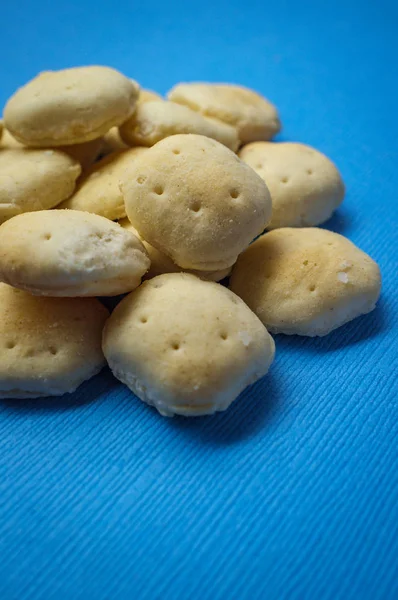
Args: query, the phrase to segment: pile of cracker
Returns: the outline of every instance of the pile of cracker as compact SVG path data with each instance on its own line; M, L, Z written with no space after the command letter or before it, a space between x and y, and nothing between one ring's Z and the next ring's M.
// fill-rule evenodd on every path
M0 398L33 398L72 392L108 363L114 375L140 398L164 415L204 415L227 409L244 388L266 374L276 354L272 334L322 336L375 307L382 282L377 264L346 238L317 226L326 221L343 201L345 188L337 167L322 153L304 144L270 141L282 128L276 107L255 91L234 84L180 83L163 98L109 67L91 66L42 73L14 93L5 106L0 151ZM98 297L126 295L110 314Z

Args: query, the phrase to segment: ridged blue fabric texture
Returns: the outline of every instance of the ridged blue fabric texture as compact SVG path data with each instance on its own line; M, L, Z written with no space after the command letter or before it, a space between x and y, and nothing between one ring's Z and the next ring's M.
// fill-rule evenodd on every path
M23 0L4 5L1 22L1 102L38 71L82 64L108 64L139 80L143 86L165 93L175 82L187 80L233 81L257 88L279 106L284 127L280 140L294 140L314 145L337 162L347 186L346 202L326 226L347 236L381 263L384 293L376 311L321 339L276 336L277 358L269 376L246 391L228 412L211 418L166 420L138 401L105 370L71 397L31 401L0 401L0 596L2 600L79 599L111 600L338 599L385 599L398 597L397 576L398 534L397 487L397 222L397 4L383 0L280 1L147 2L30 2Z

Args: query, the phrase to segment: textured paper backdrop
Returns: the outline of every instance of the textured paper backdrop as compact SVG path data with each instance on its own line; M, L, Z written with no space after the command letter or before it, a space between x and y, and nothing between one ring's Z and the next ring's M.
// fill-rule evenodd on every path
M1 33L0 102L40 70L95 63L112 65L162 94L178 80L235 81L258 89L278 105L285 128L279 139L303 141L323 150L338 164L348 188L346 202L327 226L350 237L380 263L384 279L382 299L376 311L321 340L277 337L277 358L269 376L246 392L227 413L205 420L164 420L133 397L105 371L69 398L0 403L0 595L1 599L212 599L355 598L397 598L397 337L396 318L397 224L397 9L393 2L361 0L249 2L231 0L207 2L105 2L5 1L2 6Z

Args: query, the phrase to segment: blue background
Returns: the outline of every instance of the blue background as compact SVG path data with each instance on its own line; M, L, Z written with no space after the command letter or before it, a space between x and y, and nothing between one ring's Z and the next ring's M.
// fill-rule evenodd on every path
M270 98L280 109L284 129L279 139L303 141L322 150L338 164L348 188L346 202L327 226L348 236L380 263L384 280L382 298L376 310L323 339L277 337L277 358L268 377L248 390L225 414L195 420L163 419L128 393L106 370L69 398L0 403L0 595L1 599L176 599L390 598L397 597L398 516L397 505L397 299L395 281L397 266L397 79L397 9L393 2L360 0L249 2L215 0L211 2L115 2L103 0L61 3L5 0L2 4L0 102L39 71L92 63L112 65L162 94L180 80L232 81L252 86Z

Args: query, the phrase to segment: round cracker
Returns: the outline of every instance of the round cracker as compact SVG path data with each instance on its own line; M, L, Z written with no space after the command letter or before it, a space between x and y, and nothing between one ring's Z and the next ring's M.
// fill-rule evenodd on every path
M182 134L169 137L159 142L136 160L132 165L126 180L121 186L125 201L127 216L144 239L171 258L180 268L204 271L213 271L227 268L233 265L238 256L257 235L263 231L269 220L271 211L271 199L264 181L231 151L216 141L203 136L188 134Z
M275 348L273 340L259 320L241 300L223 286L203 280L186 273L162 275L144 283L140 288L128 296L117 306L104 329L103 348L107 361L116 377L124 383L142 400L155 407L162 415L169 416L176 414L191 416L209 414L226 409L238 396L243 389L264 375L272 362Z
M46 150L21 148L17 148L0 150L0 224L8 219L22 213L52 208L71 195L75 189L76 181L81 172L81 165L66 153L52 149Z
M239 258L232 272L229 287L245 301L272 333L296 334L307 336L322 336L357 317L374 309L380 293L381 281L379 267L370 257L341 235L319 228L280 228L265 234L255 241Z
M241 86L229 84L195 83L179 83L167 95L169 100L189 107L207 117L213 117L233 126L237 129L238 136L242 144L258 140L269 140L280 131L281 125L276 107L264 97L252 90Z
M142 244L134 234L105 218L91 213L69 210L52 210L22 214L11 219L0 227L0 281L4 282L37 295L54 296L111 296L121 294L132 290L140 284L142 277L149 267L150 261Z
M29 146L42 147L78 144L103 136L111 127L120 125L131 116L134 111L139 92L139 85L114 69L101 66L88 66L40 73L39 75L22 87L8 100L4 112L5 126L17 140Z
M268 228L313 226L322 223L331 217L334 211L342 203L345 192L345 187L339 172L334 164L325 155L311 147L303 144L287 142L282 143L254 142L243 147L239 152L239 157L254 169L265 181L270 191L272 199L272 216Z
M100 371L105 362L101 347L101 338L103 326L108 314L106 308L95 299L37 298L25 292L0 283L0 398L32 398L73 392L82 382L90 378Z

